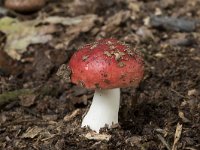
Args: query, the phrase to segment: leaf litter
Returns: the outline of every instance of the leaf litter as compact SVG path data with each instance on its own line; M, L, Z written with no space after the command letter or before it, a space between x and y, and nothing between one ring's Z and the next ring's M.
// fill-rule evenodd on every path
M58 28L56 28L56 24L60 24L68 26L71 26L68 34L78 33L83 32L87 32L94 25L94 21L97 19L96 15L87 15L83 16L80 16L71 18L69 17L64 17L54 16L48 17L44 19L37 18L34 20L25 21L21 21L15 18L8 17L4 17L0 19L0 30L6 34L7 35L7 39L4 50L14 59L20 60L22 54L26 51L28 46L31 44L37 44L41 43L43 44L51 41L53 37L52 34L58 31ZM69 38L67 34L66 37L68 37L64 40L69 42L70 41L77 36L71 36L74 38ZM48 23L48 25L38 25L41 24L45 24Z

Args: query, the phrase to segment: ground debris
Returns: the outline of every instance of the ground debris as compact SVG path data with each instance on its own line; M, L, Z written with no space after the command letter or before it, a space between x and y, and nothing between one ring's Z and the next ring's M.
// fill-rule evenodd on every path
M73 26L72 28L67 31L71 31L67 34L71 34L77 32L78 35L81 32L86 32L93 26L94 22L97 18L97 17L98 16L90 14L92 15L88 15L71 18L67 17L60 17L56 16L52 17L48 17L44 19L38 18L34 20L26 21L20 21L16 19L8 17L1 18L0 21L0 31L4 32L7 36L7 41L5 46L5 50L12 58L20 60L22 53L26 51L27 46L31 44L46 43L52 40L52 33L59 31L59 27L58 29L55 24L60 24L64 25ZM48 25L44 25L38 26L37 25L42 23L44 23L42 24L48 23Z
M5 93L0 94L0 106L1 106L10 102L18 99L20 97L18 96L29 95L33 93L33 90L29 89L20 89L18 90L7 92L3 92Z
M137 145L135 146L140 145L141 145L142 137L140 136L133 136L129 138L126 140L126 143L130 142L132 146Z
M60 49L65 48L69 46L71 42L72 41L78 37L81 33L83 33L87 32L94 27L95 23L95 21L97 21L99 19L97 15L91 14L87 14L89 15L81 16L80 16L76 18L75 16L75 19L82 20L77 24L75 24L68 27L67 30L61 40L56 43L55 43L54 47L57 49Z
M151 30L150 31L147 27L143 26L139 28L136 33L137 34L142 37L142 40L145 41L146 41L151 39L155 41L155 38Z
M157 28L162 28L168 30L174 31L191 32L195 30L196 28L196 22L192 20L188 20L181 18L177 18L165 16L151 16L150 19L150 25Z
M176 33L178 34L174 34L173 37L168 40L167 43L169 43L169 45L174 46L193 46L191 45L195 44L195 40L193 36L188 34L182 33Z
M35 94L31 94L29 95L23 95L19 96L20 101L20 105L24 106L25 107L29 107L34 104L37 96Z
M20 25L16 32L12 32L12 37L19 34L28 33L23 37L27 37L32 30L26 31L33 23L32 27L38 29L39 35L47 35L52 38L47 42L43 44L44 38L38 43L31 42L21 51L16 51L17 46L13 46L15 50L21 58L13 61L13 57L7 57L6 44L12 44L10 40L10 34L4 30L0 31L0 99L3 98L3 105L0 101L0 149L4 150L21 149L43 149L48 150L55 149L59 150L66 149L75 149L79 150L88 149L109 150L109 149L162 150L171 149L174 141L176 149L199 150L200 136L199 130L200 124L200 92L199 79L200 73L200 56L199 45L200 41L199 26L196 22L200 17L199 4L198 0L183 1L179 0L147 0L143 1L135 0L76 0L62 1L49 0L46 6L36 13L23 15L15 14L10 11L6 13L1 13L0 7L0 20L8 17L14 19L13 25ZM145 62L145 72L143 81L138 88L123 88L121 91L121 97L119 115L119 121L120 127L114 127L102 129L100 133L111 135L110 141L93 139L90 128L81 128L81 120L91 103L94 91L79 87L73 84L60 79L56 74L58 67L62 64L68 64L69 59L80 46L103 38L115 38L126 43L131 45L130 49L136 48L143 53ZM105 56L114 58L119 62L125 62L123 55L105 52ZM183 124L180 138L175 138L175 131L178 121ZM151 26L151 22L152 16L148 14L154 14L160 26ZM31 89L34 93L25 93L26 97L16 93L24 89ZM13 40L18 42L28 40L21 38ZM4 26L0 25L0 28L4 27L9 28L9 24ZM90 140L84 136L88 133L89 133ZM36 96L35 100L30 98L35 94ZM25 26L25 22L31 23ZM122 76L121 80L127 77ZM102 139L107 139L104 135ZM29 38L35 41L35 38ZM90 61L90 57L86 60ZM12 97L8 97L11 93Z
M21 73L22 65L20 65L17 61L13 59L4 51L3 52L3 47L2 50L0 46L0 75L2 74L6 75L10 74L14 75L19 74Z
M182 121L186 123L191 122L188 118L187 119L182 111L179 111L179 116L182 120Z
M66 115L63 120L66 122L70 121L71 120L77 116L78 114L79 116L80 110L81 109L77 109L73 111L70 115Z
M22 134L22 138L34 138L39 135L39 134L43 129L39 127L36 126L32 128L30 126L26 131L26 132Z
M93 132L90 132L85 135L83 136L90 140L103 141L109 141L111 137L111 135L105 134L101 134Z
M160 1L159 1L162 8L167 8L174 5L175 4L175 0L162 0Z
M172 150L177 150L177 146L178 142L180 139L182 131L182 125L178 123L176 129L176 131L174 137L174 142L172 148Z
M51 25L39 27L35 27L35 26L38 22L38 20L34 21L27 21L21 22L18 20L13 18L7 17L5 17L0 19L0 31L4 32L7 36L7 41L5 47L5 51L14 59L18 59L18 61L21 57L21 55L26 49L26 48L29 44L40 43L45 43L51 40L52 38L53 37L49 34L56 31L56 29L55 27Z
M165 146L168 150L172 150L171 149L167 141L159 134L157 134L158 139L164 144L162 145L166 145Z
M188 96L196 96L200 93L195 89L192 89L188 91Z
M121 11L117 13L107 19L104 26L103 25L102 30L106 33L112 32L117 29L115 28L117 27L122 23L126 21L130 16L130 11Z

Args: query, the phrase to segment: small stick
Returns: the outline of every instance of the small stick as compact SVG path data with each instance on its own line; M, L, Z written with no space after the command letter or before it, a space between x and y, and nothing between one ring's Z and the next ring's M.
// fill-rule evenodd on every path
M177 91L173 89L170 90L175 93L180 97L184 98L188 98L188 99L190 98L181 94Z
M41 86L31 89L21 89L8 92L3 92L5 93L0 94L0 108L1 106L13 101L18 100L19 95L20 96L33 94L44 95L42 96L47 95L56 95L57 91L57 89L54 89L56 88L50 86L44 85L45 86Z
M165 139L159 134L157 134L157 136L163 144L164 146L165 144L165 146L168 150L172 150L171 149L169 145Z
M22 89L18 90L7 92L0 94L0 106L1 106L5 104L15 100L18 99L19 96L32 94L33 92L33 90L31 89Z
M175 136L174 137L174 141L173 145L172 150L177 150L177 145L179 140L181 136L182 130L182 124L179 124L178 122L176 129Z

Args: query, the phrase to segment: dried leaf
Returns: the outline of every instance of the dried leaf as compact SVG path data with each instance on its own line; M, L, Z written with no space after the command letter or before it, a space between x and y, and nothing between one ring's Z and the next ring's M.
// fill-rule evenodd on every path
M20 59L21 55L26 49L26 48L29 44L40 43L45 43L52 39L52 36L47 34L54 32L56 29L50 25L45 27L46 30L45 31L43 27L35 27L35 26L38 22L38 20L32 21L28 21L20 22L19 20L7 17L3 17L5 18L0 19L0 30L6 34L7 36L7 41L5 46L5 50L12 58L16 59Z
M82 21L82 17L77 17L73 18L67 17L53 16L49 16L51 17L45 18L42 22L46 23L44 22L46 22L54 24L58 24L59 23L65 25L74 25L80 23Z
M155 40L155 38L151 30L150 31L147 27L143 26L141 27L137 30L136 34L140 35L143 39L143 40L147 40L151 39Z
M78 24L73 25L68 27L67 33L66 33L65 37L63 37L61 42L57 44L55 48L57 49L61 49L68 46L71 41L75 39L75 38L79 36L80 33L87 32L95 25L95 21L99 18L95 15L91 14L83 16L80 16L81 20L82 21ZM77 17L73 18L76 19L76 18Z
M37 136L43 129L36 126L32 128L28 128L24 134L23 132L22 138L33 138Z
M160 8L156 8L155 11L154 15L155 14L157 16L162 15L162 10Z
M141 7L140 3L136 2L129 2L128 4L128 8L135 12L140 12L141 8Z
M74 18L64 17L60 17L56 16L50 17L43 19L38 19L27 21L20 21L16 19L8 17L3 17L5 18L0 19L0 31L4 32L7 36L7 41L5 47L5 51L14 59L18 59L18 61L21 57L21 54L26 51L26 49L29 44L46 43L51 40L53 38L51 34L57 31L57 28L52 24L57 24L59 23L65 25L71 26L73 27L69 27L67 34L69 35L66 41L64 40L65 45L66 45L72 40L79 35L80 32L86 32L91 29L94 25L94 23L98 16L91 14L88 15L75 17ZM50 23L47 25L39 26L35 26L41 23Z
M83 15L75 17L68 17L52 16L48 17L40 21L40 22L44 23L48 22L46 23L57 24L67 25L69 26L73 25L77 25L84 22L88 24L89 24L98 18L97 17L97 16L93 14L89 14L87 15Z
M115 30L117 26L118 26L122 23L126 21L130 16L130 11L119 11L119 12L108 18L106 22L104 23L107 25L103 26L103 31L107 32L111 32Z
M198 91L195 89L190 90L188 92L188 96L198 95Z
M31 95L27 95L19 96L20 101L20 105L24 106L25 107L29 107L34 104L36 97L36 95L32 94Z
M81 32L86 32L90 30L94 25L96 20L97 20L97 16L92 14L87 15L78 17L77 18L81 19L81 22L80 23L70 27L71 28L69 28L67 33L70 34L78 33L79 34ZM75 18L76 20L76 17Z

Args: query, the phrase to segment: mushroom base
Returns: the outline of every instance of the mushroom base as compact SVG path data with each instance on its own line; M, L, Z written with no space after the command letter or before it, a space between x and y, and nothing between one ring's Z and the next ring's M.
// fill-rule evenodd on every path
M108 125L109 128L112 124L114 124L118 123L118 116L120 100L120 88L115 88L117 89L98 90L95 90L95 95L94 93L93 101L88 112L84 118L82 122L82 127L87 126L91 129L99 133L100 128L105 127L105 125Z

